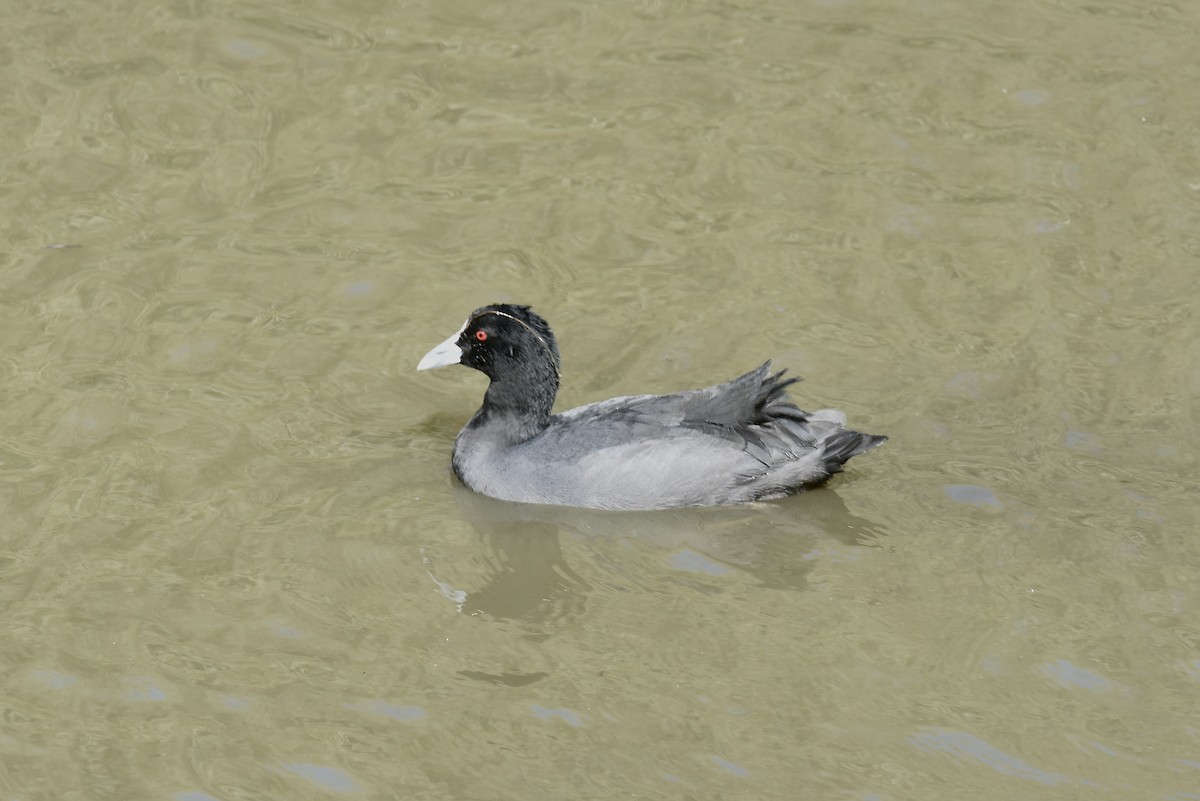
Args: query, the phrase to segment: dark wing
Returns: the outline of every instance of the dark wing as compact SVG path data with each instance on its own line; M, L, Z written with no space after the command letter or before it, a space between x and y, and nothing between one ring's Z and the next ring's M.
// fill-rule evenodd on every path
M738 446L766 465L812 447L819 436L807 426L809 415L787 400L786 389L800 378L784 378L785 370L771 375L769 361L756 369L721 385L664 395L626 396L584 406L557 415L560 422L576 425L586 423L592 432L608 431L614 441L667 433L664 429L682 429L717 437Z
M786 399L786 388L802 379L798 378L783 378L785 370L770 376L770 361L756 369L723 384L665 395L645 395L621 397L572 409L559 416L565 419L580 419L608 414L632 414L648 422L653 421L674 425L689 422L738 427L763 422L782 412L801 412Z

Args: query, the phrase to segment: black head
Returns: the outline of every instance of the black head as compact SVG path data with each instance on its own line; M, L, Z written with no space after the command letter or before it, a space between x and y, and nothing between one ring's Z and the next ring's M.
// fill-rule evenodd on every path
M549 416L559 384L560 358L554 336L547 323L527 306L508 304L492 304L473 311L461 329L422 358L417 369L422 370L454 364L462 364L481 371L492 380L483 407L492 412L505 411L541 419Z
M555 338L546 321L526 306L509 304L492 304L475 310L469 317L457 341L461 354L459 363L479 370L495 380L510 374L520 373L532 367L549 367L557 380L561 362Z
M526 306L516 306L511 303L494 303L474 310L455 334L425 355L416 369L462 365L473 367L496 383L549 387L551 392L557 392L559 365L558 346L548 324Z

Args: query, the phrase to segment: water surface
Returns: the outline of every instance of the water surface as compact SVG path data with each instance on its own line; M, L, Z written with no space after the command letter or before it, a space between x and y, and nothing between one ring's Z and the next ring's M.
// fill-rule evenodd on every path
M1197 155L1200 7L1172 3L964 2L361 3L49 4L8 13L0 59L0 798L15 799L403 798L408 799L1196 799L1200 781L1197 469L1200 345L1196 321L1200 170ZM844 408L856 426L893 437L824 489L760 507L623 516L499 505L458 488L447 469L453 437L480 400L484 379L464 369L416 375L415 362L478 305L496 300L532 303L556 326L564 357L562 408L619 394L674 390L722 381L769 359L807 378L794 392L802 406Z

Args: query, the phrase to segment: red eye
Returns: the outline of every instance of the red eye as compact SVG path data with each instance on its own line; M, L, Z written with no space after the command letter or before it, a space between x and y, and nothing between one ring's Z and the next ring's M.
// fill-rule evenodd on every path
M483 342L488 339L488 334L484 330L480 329L475 332L475 337L478 341Z

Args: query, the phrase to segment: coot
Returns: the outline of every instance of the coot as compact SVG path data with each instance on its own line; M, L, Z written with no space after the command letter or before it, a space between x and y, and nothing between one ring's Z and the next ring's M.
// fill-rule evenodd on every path
M554 414L552 408L559 385L560 359L556 341L547 323L527 306L495 303L473 311L460 330L420 359L418 371L459 363L483 372L491 380L482 405L457 436L452 457L453 470L466 486L487 496L511 501L616 510L653 509L742 503L785 496L826 480L851 458L885 442L887 438L846 429L844 414L835 410L803 411L788 400L785 389L800 379L770 373L770 362L725 384L671 394L618 397Z

